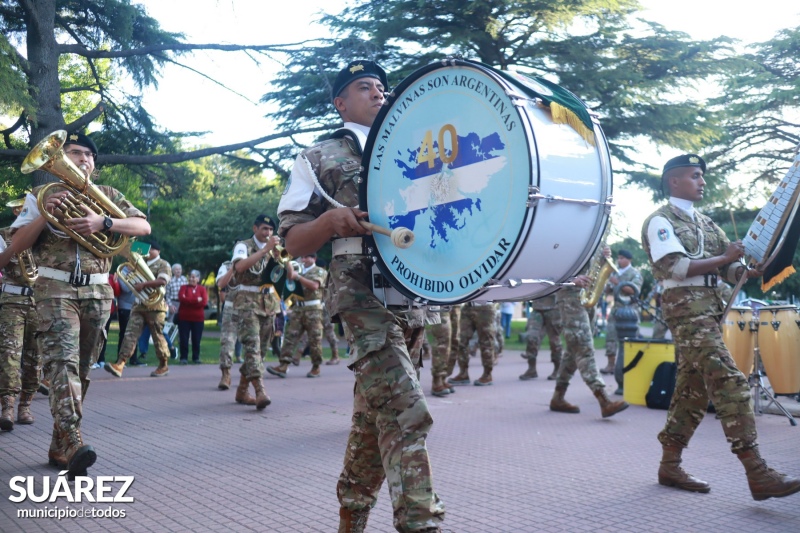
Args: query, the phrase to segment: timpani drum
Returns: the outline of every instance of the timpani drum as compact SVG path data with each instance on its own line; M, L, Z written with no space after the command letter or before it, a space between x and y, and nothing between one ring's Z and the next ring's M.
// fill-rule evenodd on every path
M752 321L753 313L751 307L741 307L735 306L730 309L722 326L722 332L723 340L730 353L738 369L748 378L752 372L754 364L754 337L753 333L750 329L750 322Z
M414 302L445 305L467 301L530 300L555 292L557 285L578 274L592 258L606 227L611 206L612 176L609 152L603 132L581 101L557 85L463 60L449 59L421 68L402 81L390 95L372 127L364 151L360 190L360 208L368 212L371 223L388 228L407 227L415 232L415 244L403 250L393 245L389 236L373 235L373 258L388 283ZM553 119L566 108L550 103L564 96L581 106L576 116L584 116L583 130L571 120Z
M795 395L800 391L800 312L796 306L765 306L760 309L758 338L760 356L771 387L775 394Z

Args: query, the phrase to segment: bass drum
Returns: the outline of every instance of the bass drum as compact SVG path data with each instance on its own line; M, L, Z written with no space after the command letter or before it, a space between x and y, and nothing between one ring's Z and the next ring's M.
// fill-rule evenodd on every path
M462 60L446 60L417 70L397 86L371 128L362 159L364 166L360 188L360 208L368 212L371 223L390 228L407 227L415 232L415 243L407 249L396 248L389 237L375 234L372 249L377 266L390 285L414 302L445 305L468 301L529 300L548 295L584 268L601 242L611 207L612 174L606 139L580 100L556 85Z

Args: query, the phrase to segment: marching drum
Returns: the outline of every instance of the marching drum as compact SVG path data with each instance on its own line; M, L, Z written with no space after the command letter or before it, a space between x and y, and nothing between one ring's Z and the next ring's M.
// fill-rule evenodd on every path
M360 190L360 208L368 212L371 222L387 228L407 227L415 232L415 245L403 249L393 245L389 237L375 233L368 245L381 273L408 301L445 305L468 301L528 300L545 296L584 268L601 242L611 207L612 173L605 135L577 98L558 86L514 73L500 72L472 61L449 59L417 70L397 86L373 124L364 151ZM565 120L563 111L571 101L579 109Z
M796 306L765 306L760 310L758 335L760 356L770 384L775 394L784 394L793 395L800 392L800 312Z
M752 309L749 307L739 307L735 306L730 309L722 326L722 334L724 343L728 349L738 369L748 378L752 372L754 363L754 337L753 333L750 329L750 323L753 317Z

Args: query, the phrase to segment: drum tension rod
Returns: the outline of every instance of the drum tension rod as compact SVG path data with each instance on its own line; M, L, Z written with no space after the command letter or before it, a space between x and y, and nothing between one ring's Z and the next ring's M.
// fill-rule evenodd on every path
M542 284L551 286L566 287L571 287L576 285L571 282L567 282L561 283L550 280L542 279L517 279L513 278L504 281L498 280L491 280L492 284L488 284L483 287L485 289L510 288L514 288L521 285L534 284Z
M553 202L558 202L575 203L587 206L602 206L608 210L614 205L612 196L607 197L605 202L601 202L597 200L589 199L575 199L558 196L541 194L538 186L530 186L527 202L527 207L534 207L538 205L539 200L546 200L548 203Z

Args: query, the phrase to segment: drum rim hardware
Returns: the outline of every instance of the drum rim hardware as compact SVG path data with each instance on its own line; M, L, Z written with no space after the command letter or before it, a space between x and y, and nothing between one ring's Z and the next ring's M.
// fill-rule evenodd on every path
M602 206L606 211L610 213L610 208L617 205L613 202L613 196L608 196L604 202L592 199L576 199L559 196L542 194L539 187L533 185L529 187L529 193L526 203L527 207L537 207L540 200L544 200L548 203L557 202L573 203L588 206Z

